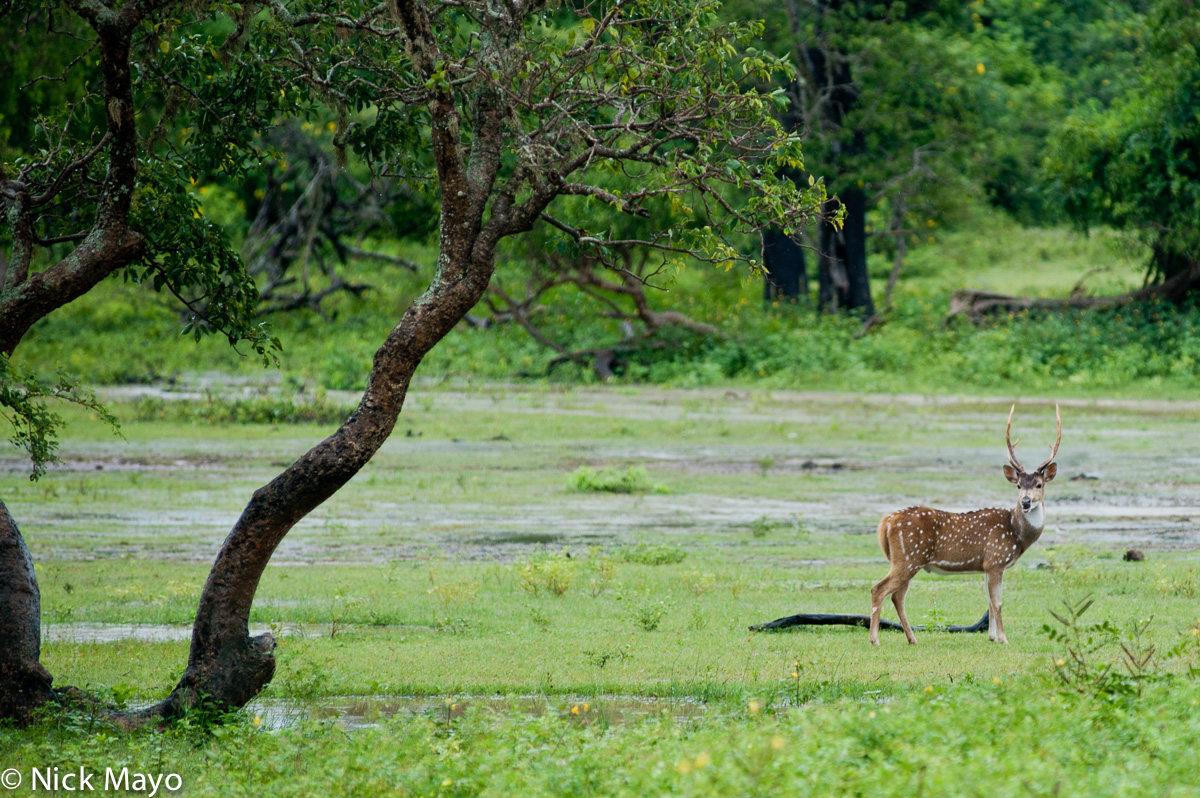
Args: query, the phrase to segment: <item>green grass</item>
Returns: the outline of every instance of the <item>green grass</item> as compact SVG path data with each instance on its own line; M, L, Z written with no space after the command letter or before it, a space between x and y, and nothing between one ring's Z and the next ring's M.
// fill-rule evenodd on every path
M1049 795L1088 796L1193 795L1200 786L1198 684L1152 685L1139 700L1117 704L1063 695L1034 679L954 685L888 702L839 700L790 709L763 702L716 706L698 721L681 723L666 717L610 727L592 720L593 709L572 715L569 702L549 701L539 717L472 712L458 717L435 714L385 721L379 727L347 734L333 725L316 723L280 732L259 731L249 719L209 732L194 727L126 735L100 733L84 719L46 724L27 733L0 729L6 766L18 768L28 782L30 768L84 769L103 775L106 768L178 774L187 795L475 796L706 795Z

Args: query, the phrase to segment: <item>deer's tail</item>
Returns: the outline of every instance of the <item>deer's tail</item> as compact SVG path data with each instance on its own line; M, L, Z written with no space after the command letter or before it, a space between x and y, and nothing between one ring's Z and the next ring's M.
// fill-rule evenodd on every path
M881 520L878 527L878 540L885 556L890 561L890 544L888 538L888 533L890 530L890 514Z

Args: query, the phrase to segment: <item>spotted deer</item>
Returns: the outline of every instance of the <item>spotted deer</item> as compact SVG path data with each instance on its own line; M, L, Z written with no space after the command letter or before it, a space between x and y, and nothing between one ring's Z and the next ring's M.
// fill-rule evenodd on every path
M889 574L872 588L869 643L879 645L880 615L884 601L890 594L909 644L917 642L905 614L904 600L912 578L922 569L935 573L985 572L989 612L989 640L1007 644L1001 616L1002 575L1037 541L1044 528L1044 487L1056 476L1057 466L1054 461L1061 438L1061 417L1056 403L1057 436L1049 458L1031 472L1026 471L1014 453L1016 442L1009 440L1015 403L1009 413L1005 436L1010 462L1002 467L1005 477L1018 488L1018 502L1012 509L988 508L962 513L953 513L926 507L910 507L890 514L883 518L878 527L879 542L891 565Z

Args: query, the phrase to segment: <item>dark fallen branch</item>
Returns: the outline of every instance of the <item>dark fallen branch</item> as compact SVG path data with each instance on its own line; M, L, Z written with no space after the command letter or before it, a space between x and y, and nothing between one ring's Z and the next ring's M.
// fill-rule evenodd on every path
M772 631L797 626L846 625L870 628L870 616L866 615L828 613L802 613L777 619L766 623L749 626L749 631ZM951 633L970 633L986 631L990 615L985 611L983 617L974 625L955 625L947 627L945 631ZM880 623L881 629L902 631L902 626L898 623L881 618ZM913 626L914 630L925 631L926 627L919 625Z
M968 289L959 289L951 296L946 321L961 313L978 325L988 314L1023 310L1108 309L1119 307L1129 303L1158 298L1177 303L1181 301L1200 284L1200 263L1195 263L1168 280L1120 295L1110 296L1087 296L1078 291L1065 298L1046 298L1018 297L994 292Z

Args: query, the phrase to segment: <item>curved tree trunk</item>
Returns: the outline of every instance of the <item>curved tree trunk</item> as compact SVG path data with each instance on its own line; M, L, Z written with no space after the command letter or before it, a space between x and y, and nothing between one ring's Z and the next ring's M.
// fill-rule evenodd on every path
M243 706L271 680L275 669L273 637L269 633L250 638L247 620L259 581L272 554L293 525L331 496L365 466L390 434L399 415L414 371L424 356L482 297L493 272L489 246L471 242L484 252L470 252L457 260L444 252L437 276L427 291L415 301L376 352L368 386L357 408L333 434L318 444L268 484L256 491L224 542L202 592L192 633L188 669L165 701L133 716L173 716L203 700L226 708Z
M501 163L502 128L507 114L507 99L495 89L482 89L474 94L475 135L469 161L464 161L460 138L460 119L456 96L441 88L431 96L432 146L442 196L437 269L428 289L412 303L375 354L368 384L357 408L335 432L304 455L270 483L256 491L223 544L203 590L194 623L187 670L166 700L130 718L132 723L153 716L170 717L204 700L223 708L241 707L271 680L275 669L272 635L248 636L248 618L258 583L273 552L293 525L332 495L364 467L389 436L400 413L413 373L423 358L482 298L493 275L495 246L504 235L528 227L555 194L547 191L540 206L518 220L507 213L514 197L504 192L488 205ZM428 15L413 0L396 0L388 6L409 40L409 55L422 74L433 74L438 53ZM503 36L486 38L484 55L503 60L508 52Z
M0 718L26 719L32 712L51 698L51 675L40 663L40 595L31 555L6 506L0 500L0 642L0 690Z

